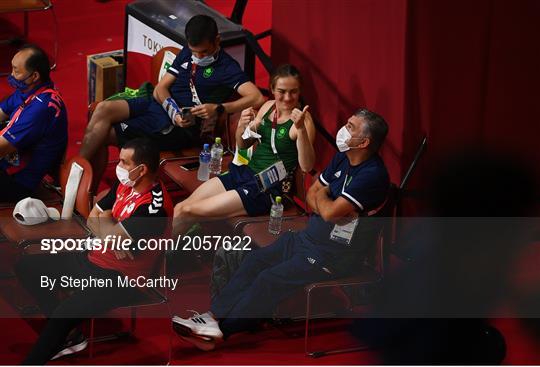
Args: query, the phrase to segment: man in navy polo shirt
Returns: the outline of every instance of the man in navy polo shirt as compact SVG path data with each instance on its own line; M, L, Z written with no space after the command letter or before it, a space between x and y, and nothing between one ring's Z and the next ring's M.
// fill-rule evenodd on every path
M220 47L220 38L216 23L210 16L198 15L189 20L184 30L189 47L184 47L155 89L152 98L139 98L127 100L107 101L99 103L88 125L82 145L80 154L92 163L94 170L94 186L98 184L107 163L107 144L121 146L127 141L136 137L147 137L155 141L160 150L178 150L198 143L201 131L211 127L220 114L240 111L251 106L257 108L264 104L264 98L256 86L249 81L237 62ZM241 97L234 101L226 102L235 90ZM189 114L181 111L191 107Z
M213 300L209 312L184 319L177 316L173 317L173 327L180 336L203 350L212 350L217 342L235 333L253 328L261 318L270 318L279 303L307 284L334 279L354 273L366 255L367 247L375 244L376 227L364 217L371 215L384 204L389 188L389 177L383 162L377 153L387 134L388 126L384 119L376 113L361 109L348 119L347 124L340 129L336 138L336 143L340 151L335 156L310 189L306 200L313 211L306 229L298 233L287 232L271 245L253 252L247 256L231 280Z
M67 141L67 114L65 106L61 97L49 77L50 66L48 58L42 49L33 45L26 45L12 58L12 72L8 79L8 83L17 90L0 103L0 121L4 122L0 129L0 202L17 201L31 195L38 186L43 177L49 173L56 173L65 152Z

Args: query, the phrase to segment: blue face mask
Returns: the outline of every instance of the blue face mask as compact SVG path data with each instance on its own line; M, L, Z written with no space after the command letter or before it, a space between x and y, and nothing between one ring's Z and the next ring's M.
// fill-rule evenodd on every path
M191 56L192 60L193 63L200 67L204 67L208 66L217 60L217 51L214 55L206 56L202 58L199 58L194 55Z
M26 84L25 82L29 77L30 79L31 74L22 80L16 79L13 75L9 75L7 79L9 85L14 88L18 90L23 91L27 89L30 85Z

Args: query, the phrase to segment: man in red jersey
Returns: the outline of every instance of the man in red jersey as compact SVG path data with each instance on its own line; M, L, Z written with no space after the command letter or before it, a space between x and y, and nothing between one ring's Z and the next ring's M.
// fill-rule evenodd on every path
M83 319L95 317L112 309L134 303L145 296L138 287L125 286L125 280L152 276L158 267L161 252L138 249L138 239L161 237L169 232L168 218L172 217L172 203L164 187L157 179L159 164L159 151L148 139L135 139L125 144L120 153L120 161L116 169L119 182L114 185L106 196L95 205L89 216L88 225L96 236L91 242L93 247L88 251L25 256L16 264L16 274L22 284L36 299L43 312L48 318L47 324L23 364L41 365L53 359L85 349L88 341L76 327ZM55 291L66 287L74 291L69 297L59 300ZM129 246L118 246L128 242Z

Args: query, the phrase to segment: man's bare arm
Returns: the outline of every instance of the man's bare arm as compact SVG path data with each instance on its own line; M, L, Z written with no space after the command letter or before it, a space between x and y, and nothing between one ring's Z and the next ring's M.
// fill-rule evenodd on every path
M334 200L330 198L328 189L329 188L325 187L315 193L315 201L318 211L319 215L327 222L337 223L342 222L344 218L349 217L356 214L356 209L354 205L347 200L340 196Z
M238 99L230 102L222 103L226 113L233 113L241 111L249 107L253 107L255 109L259 109L263 104L265 100L258 88L251 82L245 82L236 90L241 97ZM212 103L206 103L192 108L191 112L196 116L205 119L216 115L218 104Z
M306 200L308 205L316 214L320 214L316 200L316 195L320 190L325 189L325 186L321 184L321 182L317 179L316 179L309 189L306 196Z

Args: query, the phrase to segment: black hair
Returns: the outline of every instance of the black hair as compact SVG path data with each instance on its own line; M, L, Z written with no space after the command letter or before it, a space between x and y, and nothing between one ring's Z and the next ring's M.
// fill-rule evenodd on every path
M217 39L218 31L217 25L214 19L209 16L205 15L196 15L190 19L187 23L185 27L185 33L188 44L192 46L197 46L201 45L205 41L213 42Z
M48 57L44 50L38 46L33 44L26 44L19 51L28 50L32 51L30 55L26 60L25 67L30 73L38 72L40 76L40 81L45 82L50 82L50 62Z
M373 152L377 152L380 148L384 141L387 135L388 131L388 125L384 118L378 114L367 109L360 109L355 112L355 116L364 118L365 124L363 133L367 135L370 139L370 145L369 149Z
M133 149L134 153L132 159L136 165L145 164L151 173L155 173L158 171L160 158L160 153L155 143L150 140L146 138L136 138L127 142L123 145L122 149Z

